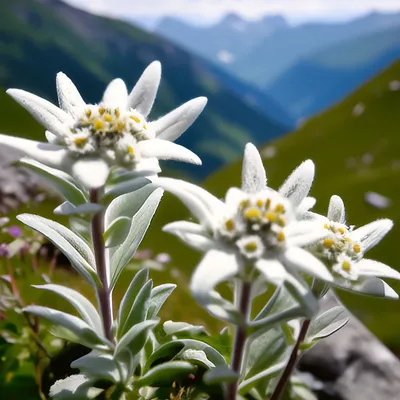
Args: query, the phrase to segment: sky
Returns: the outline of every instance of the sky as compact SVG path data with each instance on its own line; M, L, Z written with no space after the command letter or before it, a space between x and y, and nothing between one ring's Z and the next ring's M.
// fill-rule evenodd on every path
M344 20L373 11L391 12L400 10L400 0L65 0L70 3L95 13L128 19L140 20L145 25L151 25L157 18L167 15L180 17L199 24L211 23L219 19L224 15L230 12L235 12L248 19L256 19L267 14L283 14L291 23L299 23L311 20Z

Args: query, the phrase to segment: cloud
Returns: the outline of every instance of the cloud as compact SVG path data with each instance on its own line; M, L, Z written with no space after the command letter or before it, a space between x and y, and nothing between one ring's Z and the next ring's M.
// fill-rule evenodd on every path
M96 13L129 18L136 18L155 17L165 15L171 15L194 18L201 20L213 20L228 12L236 12L248 18L256 18L266 14L283 14L290 18L339 18L368 12L372 10L383 11L395 11L400 10L399 0L66 0L70 3Z

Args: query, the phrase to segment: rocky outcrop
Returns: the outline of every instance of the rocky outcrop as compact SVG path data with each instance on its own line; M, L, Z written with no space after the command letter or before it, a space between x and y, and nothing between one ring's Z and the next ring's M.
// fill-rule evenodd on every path
M11 210L16 208L21 204L33 201L40 201L43 197L41 180L35 175L25 169L13 166L12 163L20 158L21 154L5 146L0 146L0 215L6 214Z
M400 361L355 317L351 315L351 320L343 329L319 343L301 358L300 369L311 374L308 378L317 393L320 400L393 400L400 399ZM336 305L338 301L334 296L329 296L325 304L326 308Z

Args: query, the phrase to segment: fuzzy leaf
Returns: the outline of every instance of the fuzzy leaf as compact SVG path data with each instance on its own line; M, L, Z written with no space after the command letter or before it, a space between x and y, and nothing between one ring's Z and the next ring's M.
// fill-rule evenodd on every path
M171 360L185 348L185 344L180 340L174 341L167 342L163 344L154 351L147 360L144 370L145 372L152 367L156 362L158 365L160 360Z
M84 375L80 374L76 375L72 375L64 379L56 381L54 385L50 389L50 397L56 400L87 400L96 398L98 395L104 391L104 389L97 388L91 387L95 382Z
M61 250L70 261L72 265L91 285L95 287L100 283L95 269L95 262L93 253L87 243L69 229L58 223L41 217L36 215L28 214L21 214L16 218L33 229L44 235L50 241Z
M243 395L247 393L252 389L257 386L260 381L268 380L275 376L277 376L280 372L286 366L286 362L282 362L280 363L274 364L268 367L268 368L246 380L242 381L239 386L239 393Z
M347 310L341 306L336 306L319 315L314 319L311 322L305 342L308 343L315 342L324 338L328 337L346 325L350 318L349 318Z
M122 330L131 311L137 296L148 280L148 269L142 269L136 274L134 278L131 282L120 304L118 315L118 337L122 336Z
M131 220L127 217L118 217L112 222L104 233L104 239L106 248L117 246L124 242L128 234L131 227Z
M100 316L96 309L90 301L84 296L78 292L74 290L64 286L55 284L46 284L44 285L34 285L36 288L53 292L59 295L68 301L78 312L84 321L90 326L97 332L101 332L103 335L103 328Z
M105 214L105 222L106 230L112 224L114 220L120 217L126 217L130 219L136 214L143 205L148 198L157 188L157 186L152 184L148 184L135 191L127 193L119 196L112 201L108 207Z
M158 324L159 320L148 320L132 326L129 330L121 339L117 344L115 350L115 356L117 356L125 350L129 350L133 355L137 354L143 347L146 341L148 335L148 331L153 328Z
M134 179L107 186L105 193L102 199L102 203L106 204L111 202L111 201L119 196L129 193L137 191L142 188L151 183L150 180L142 177Z
M171 385L173 381L181 379L187 377L187 375L194 371L197 368L188 362L182 361L171 361L158 365L151 369L143 376L134 382L136 387L150 386L161 387L167 385Z
M147 302L149 299L151 294L152 284L153 284L152 280L148 280L145 284L140 290L136 297L135 296L134 302L131 308L127 314L124 324L120 326L119 333L121 337L133 326L145 320L147 311Z
M156 317L161 308L172 292L176 288L176 284L163 284L152 289L150 298L148 302L148 307L146 319L152 319Z
M53 309L45 307L32 305L24 308L23 311L33 314L46 319L56 325L59 325L70 331L79 339L79 343L89 348L93 348L99 345L103 345L107 342L105 339L100 337L86 322L75 316Z
M149 197L132 219L131 227L127 238L113 255L111 259L112 278L111 281L111 289L114 287L123 269L129 262L135 253L145 234L161 199L163 193L163 189L156 189Z
M237 379L238 377L237 373L235 373L232 369L227 366L219 366L212 368L204 374L203 381L208 385L212 385L226 383L231 382Z
M91 215L96 213L102 210L104 206L97 204L91 203L87 203L76 206L68 201L66 201L54 209L54 214L59 215L63 215L67 216L74 215Z
M27 158L23 158L16 163L17 165L25 167L33 171L44 179L69 202L75 205L85 204L88 201L85 195L71 176L59 170L51 168L34 160Z
M273 364L283 356L287 347L287 345L285 337L280 329L271 329L253 340L250 347L248 362L248 371L246 377L248 379L266 369Z
M95 350L76 360L71 363L71 368L76 368L80 370L80 372L92 378L102 379L110 381L116 383L121 381L121 377L118 368L117 364L112 355L99 352ZM121 364L119 368L124 368Z
M196 335L205 334L206 332L205 328L202 326L197 326L183 322L166 321L163 326L164 332L169 336L173 335L182 334Z

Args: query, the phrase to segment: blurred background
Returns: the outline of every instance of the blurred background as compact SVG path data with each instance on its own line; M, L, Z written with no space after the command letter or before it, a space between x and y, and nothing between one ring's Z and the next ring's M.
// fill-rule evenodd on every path
M24 89L56 102L55 75L62 70L72 79L87 102L97 102L110 79L121 77L131 88L146 66L155 59L163 64L163 77L152 118L156 118L195 96L208 96L209 103L202 115L178 141L202 157L203 167L166 163L163 174L195 181L222 197L229 186L240 184L240 165L244 144L251 141L261 149L271 186L277 188L301 161L310 158L316 163L316 181L311 193L318 201L316 210L325 214L331 194L341 195L347 206L348 223L357 226L382 217L393 218L396 227L368 257L378 259L400 270L400 256L397 252L400 241L400 0L168 0L0 0L0 132L44 141L44 130L4 92L9 86ZM32 343L32 327L20 316L8 313L22 303L56 302L55 298L30 290L30 284L49 280L66 283L90 295L90 289L74 275L63 258L41 240L18 228L14 215L27 211L49 216L59 201L40 180L8 164L16 158L8 149L0 148L0 212L11 219L2 229L0 249L3 282L0 287L0 395L14 396L16 387L25 388L28 398L37 399L37 384L46 386L54 377L54 370L41 362L41 356ZM166 194L142 247L115 296L117 301L137 268L144 263L152 268L155 282L175 281L181 285L164 309L164 318L205 324L214 333L221 327L195 305L184 287L200 256L160 230L164 223L189 217L184 208L177 205L177 201ZM360 297L339 293L342 300L389 348L400 355L400 303ZM63 346L34 325L37 333L56 355ZM396 291L400 293L400 284L392 282ZM70 310L61 300L58 307Z

